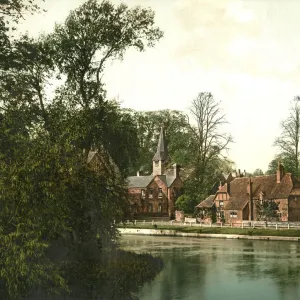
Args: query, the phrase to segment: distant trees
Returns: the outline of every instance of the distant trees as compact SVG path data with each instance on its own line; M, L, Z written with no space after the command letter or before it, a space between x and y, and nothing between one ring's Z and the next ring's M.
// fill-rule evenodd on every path
M158 138L161 126L163 126L165 131L168 143L169 159L169 165L175 162L185 166L190 163L189 161L192 154L190 145L191 141L190 128L186 115L182 112L174 110L142 111L126 110L130 114L137 129L138 137L138 156L136 163L131 166L131 173L134 174L137 170L141 170L145 174L151 174L152 170L152 159L156 150Z
M290 172L294 175L298 177L300 176L299 161L300 155L299 157L300 126L300 97L296 96L291 102L290 113L286 120L282 121L281 126L281 135L276 139L274 144L278 150L278 158L280 155L281 161L284 165L286 170ZM274 161L270 163L269 169L274 169L275 165L276 165Z
M259 168L258 168L254 170L252 174L252 176L259 176L264 175L264 172Z

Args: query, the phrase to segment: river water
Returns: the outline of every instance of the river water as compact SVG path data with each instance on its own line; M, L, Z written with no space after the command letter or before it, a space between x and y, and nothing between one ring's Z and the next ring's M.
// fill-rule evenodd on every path
M138 295L140 300L234 300L300 300L300 243L280 241L259 241L239 240L182 238L145 236L122 236L120 242L122 248L140 253L145 252L162 257L166 266L153 282L142 287Z

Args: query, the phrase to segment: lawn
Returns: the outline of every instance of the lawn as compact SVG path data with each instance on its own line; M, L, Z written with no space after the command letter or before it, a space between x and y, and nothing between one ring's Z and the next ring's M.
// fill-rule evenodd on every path
M167 230L174 230L178 232L194 233L213 234L228 234L241 235L264 236L275 236L296 237L300 237L300 230L292 229L273 229L251 228L228 228L222 227L224 228L218 227L197 227L181 226L151 225L137 225L135 226L131 224L127 224L124 228L148 229Z

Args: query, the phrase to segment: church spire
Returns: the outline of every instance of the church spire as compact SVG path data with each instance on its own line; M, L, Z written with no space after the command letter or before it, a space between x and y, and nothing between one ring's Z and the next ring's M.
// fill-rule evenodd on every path
M168 155L167 142L165 136L164 128L162 126L161 129L158 143L157 148L157 150L153 158L153 161L167 161L168 159Z
M163 175L165 170L165 164L168 160L168 154L167 143L163 127L161 127L161 129L157 147L157 150L153 158L153 176L158 175Z

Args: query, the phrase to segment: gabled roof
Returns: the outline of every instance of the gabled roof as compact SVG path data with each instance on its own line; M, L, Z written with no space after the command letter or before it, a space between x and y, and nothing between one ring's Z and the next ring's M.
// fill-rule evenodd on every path
M156 176L150 175L148 176L132 176L128 177L129 184L128 185L129 188L134 188L132 187L141 188L146 188L152 181ZM158 178L168 187L170 187L173 183L176 178L175 176L167 175L157 175Z
M265 199L284 199L288 198L291 194L295 194L300 193L300 182L294 177L289 173L285 173L280 182L281 183L277 183L277 175L267 175L261 176L251 177L252 187L252 200L260 199L260 194L263 193ZM236 210L243 209L249 200L249 177L242 177L240 178L236 178L229 183L230 188L229 192L230 198L228 203L225 207L226 210ZM218 191L225 191L226 189L225 185Z
M157 150L153 158L153 161L167 161L168 159L168 154L167 143L163 127L162 126L161 130L157 147Z
M105 147L99 147L99 149L95 150L90 150L88 153L87 160L87 164L91 165L95 164L99 166L100 165L102 169L106 171L119 177L120 175L120 171L118 167L108 152L103 148Z
M129 184L128 182L128 187L131 188L135 187L138 188L146 188L150 183L153 179L153 176L151 175L149 176L129 176L128 178Z
M214 204L215 195L211 195L209 196L199 204L195 207L200 208L211 208Z

